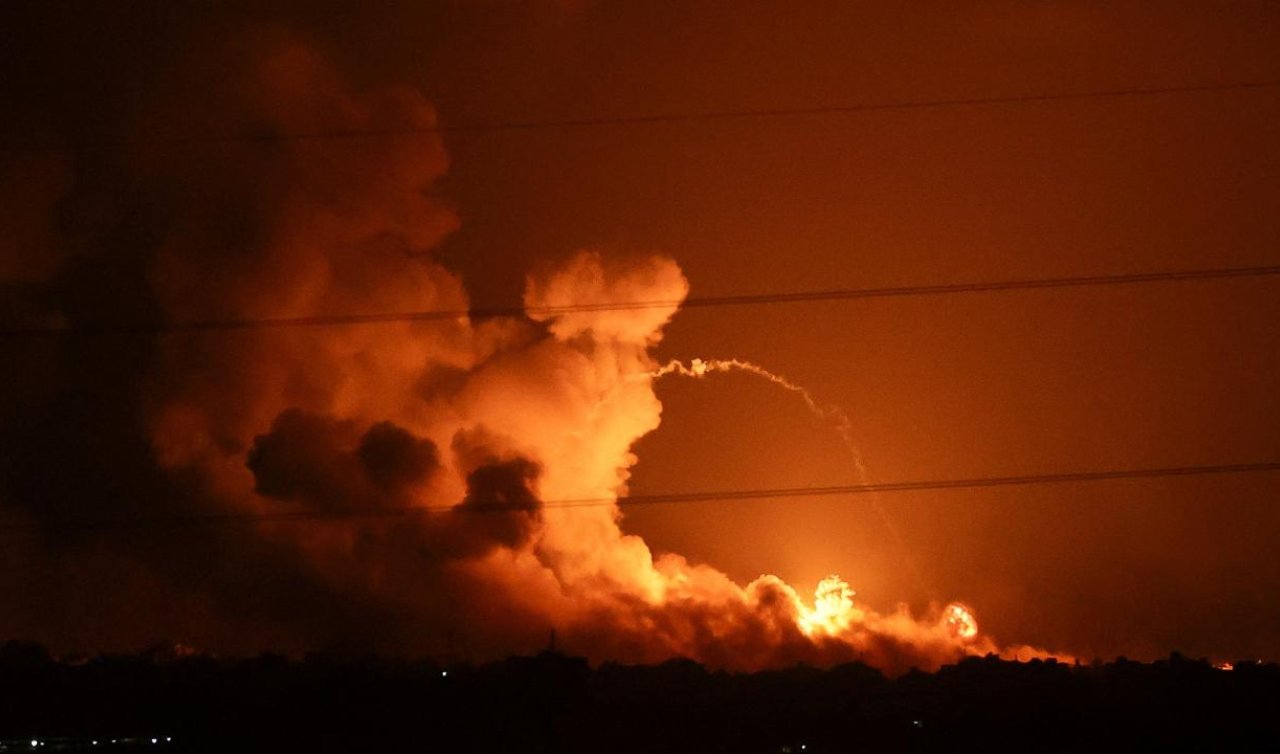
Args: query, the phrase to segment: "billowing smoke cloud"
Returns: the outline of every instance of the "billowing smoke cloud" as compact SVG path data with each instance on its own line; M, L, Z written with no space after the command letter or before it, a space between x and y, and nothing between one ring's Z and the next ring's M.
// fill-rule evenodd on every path
M861 659L894 671L994 649L957 605L916 620L902 610L883 615L860 608L842 580L826 580L813 603L772 575L742 586L710 567L651 552L644 540L623 533L616 505L558 505L625 494L635 441L660 424L650 353L689 287L677 264L660 256L615 263L590 250L529 275L524 299L533 317L386 323L359 326L273 328L155 337L69 338L31 348L28 359L42 375L7 398L3 500L12 519L54 525L61 521L174 515L300 513L296 520L64 539L55 533L28 546L71 568L104 569L118 582L145 584L127 595L141 625L119 621L109 604L95 609L79 577L63 593L90 606L66 628L67 640L148 641L160 630L192 644L224 648L350 645L410 653L458 651L484 656L536 648L554 628L568 649L599 660L654 661L685 655L717 666L748 668ZM148 122L162 131L237 137L160 145L129 142L91 159L59 198L56 240L28 228L25 238L58 251L47 265L26 264L12 300L74 326L467 308L462 281L431 256L458 219L432 191L449 163L439 138L426 132L397 138L275 139L275 135L433 125L435 111L411 88L356 89L314 51L288 35L254 32L215 54L223 85L157 104ZM665 307L546 313L567 304L672 302ZM63 187L63 172L33 170L41 186ZM40 619L58 622L59 611L47 608Z
M357 438L352 424L289 409L276 418L268 434L258 436L247 456L247 465L255 476L255 491L264 496L286 501L301 500L320 508L338 508L355 505L380 505L410 500L409 491L426 483L439 466L438 451L433 443L418 438L390 422L377 423Z

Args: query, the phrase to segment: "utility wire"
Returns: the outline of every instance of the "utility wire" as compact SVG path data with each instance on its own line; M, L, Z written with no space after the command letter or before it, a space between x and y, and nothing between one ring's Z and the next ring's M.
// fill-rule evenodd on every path
M394 127L329 129L306 132L274 132L266 131L232 134L173 136L151 135L90 143L191 145L225 143L269 143L294 141L347 140L411 136L423 134L484 133L607 127L847 114L1062 102L1095 99L1118 99L1214 92L1262 90L1280 88L1280 80L1145 87L1131 87L1071 92L887 101L867 103L800 107L752 108L538 120L522 120L398 126ZM46 144L43 149L52 151L59 148ZM42 148L34 145L24 145L29 149Z
M299 523L365 519L391 519L454 514L489 514L613 506L628 507L651 505L806 497L848 496L864 494L1019 486L1272 472L1280 471L1280 462L1072 472L1065 473L826 486L632 495L620 498L595 498L552 500L533 505L496 502L455 506L368 507L321 510L299 510L259 513L232 513L75 521L44 521L39 525L46 530L79 531L209 526L214 525L274 523ZM31 529L25 524L0 525L0 532Z
M545 318L572 313L673 308L680 309L919 296L1112 285L1125 285L1237 278L1280 276L1280 265L1123 274L1029 279L874 288L850 288L810 291L690 297L683 300L673 299L621 302L593 302L556 306L504 307L269 318L233 318L161 323L143 323L95 326L91 325L15 327L0 329L0 337L124 335L151 335L288 328L369 325L400 322L421 322L504 316L534 316Z

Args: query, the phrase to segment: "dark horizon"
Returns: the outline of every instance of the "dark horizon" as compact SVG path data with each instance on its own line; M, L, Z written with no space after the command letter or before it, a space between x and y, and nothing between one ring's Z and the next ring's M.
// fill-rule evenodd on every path
M16 750L125 750L139 747L171 752L240 751L408 751L447 745L461 751L721 751L791 754L859 750L980 750L1115 751L1159 745L1262 751L1280 741L1280 664L1241 664L1229 672L1175 653L1153 663L1126 661L1075 666L1037 659L1023 663L973 656L930 673L912 671L893 680L863 663L846 663L824 670L801 666L758 673L713 672L691 660L673 659L656 665L630 666L608 663L592 669L584 659L549 651L480 665L412 663L368 656L311 655L299 663L272 656L236 660L148 655L100 657L72 665L56 663L34 646L10 642L0 645L0 741Z

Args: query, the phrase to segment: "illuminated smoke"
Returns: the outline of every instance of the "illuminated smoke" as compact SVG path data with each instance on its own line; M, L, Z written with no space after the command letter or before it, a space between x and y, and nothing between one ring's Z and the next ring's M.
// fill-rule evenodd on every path
M85 449L68 464L104 472L37 478L38 461L15 463L14 503L33 518L297 513L304 522L203 529L143 542L124 537L60 562L104 577L86 583L129 583L131 624L118 623L120 600L99 598L100 612L77 619L94 640L110 631L118 646L134 631L161 632L190 645L253 651L337 645L480 659L539 649L553 627L565 648L597 660L653 662L683 655L715 666L745 669L861 660L896 673L995 649L965 608L935 606L916 617L904 607L881 613L859 605L847 582L825 578L811 603L774 575L741 586L714 568L671 553L655 555L641 538L622 532L618 506L567 508L541 505L543 500L616 499L626 493L636 442L661 423L653 377L745 370L799 395L814 414L835 423L860 474L866 476L847 415L817 402L807 390L754 364L732 360L655 363L650 352L679 306L566 311L565 305L682 301L690 288L677 263L661 256L618 261L588 249L528 276L523 300L531 316L400 322L342 328L281 328L170 338L92 363L76 352L65 373L31 388L31 406L59 405L39 389L108 398L88 406L75 402L63 421L13 422L14 429L71 433L11 447ZM129 203L119 228L94 217L65 225L102 235L133 256L112 259L131 288L99 284L103 254L69 258L67 279L90 287L107 314L140 301L161 322L322 316L365 312L466 310L470 303L461 279L431 255L458 222L454 212L432 197L448 163L431 105L409 87L355 89L309 46L283 34L260 32L199 63L218 72L195 78L188 101L164 104L150 117L158 132L307 133L391 124L424 131L407 139L194 141L178 150L123 144L118 174L72 204L86 212L106 201ZM415 516L344 517L349 509L388 513L410 507L447 508L449 513Z
M805 611L800 620L802 630L809 635L821 632L830 635L837 635L848 630L850 626L859 616L855 610L853 600L855 593L846 581L835 575L831 575L820 581L815 592L813 609Z

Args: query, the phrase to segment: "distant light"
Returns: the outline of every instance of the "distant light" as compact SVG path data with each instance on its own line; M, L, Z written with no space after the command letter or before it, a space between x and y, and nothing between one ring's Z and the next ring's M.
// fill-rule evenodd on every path
M99 742L97 740L93 740L92 743L93 746L97 746Z
M156 744L158 743L158 739L154 738L152 738L151 741L152 744Z
M30 743L31 747L38 747L41 743L37 740L33 739Z
M172 740L172 738L168 736L166 736L165 739L166 742L171 742Z
M448 674L447 671L442 671L441 674L442 677L447 677Z

